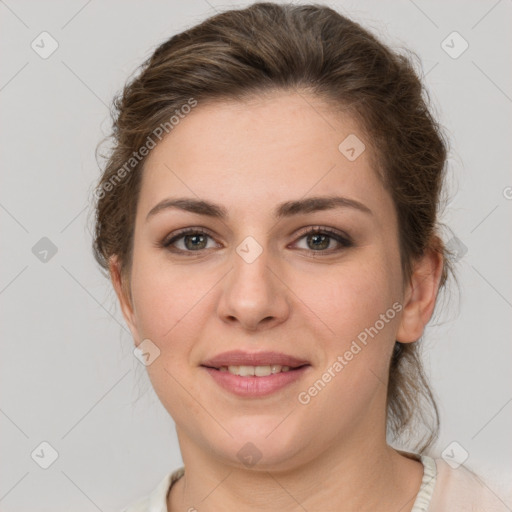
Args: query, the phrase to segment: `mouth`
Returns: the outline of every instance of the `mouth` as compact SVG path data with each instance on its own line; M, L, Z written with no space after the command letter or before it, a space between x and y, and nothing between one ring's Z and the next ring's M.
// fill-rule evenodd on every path
M300 379L312 365L308 361L281 353L271 352L250 353L239 351L230 351L216 356L200 365L212 378L214 382L222 388L239 397L252 398L264 397L278 391Z
M268 377L268 376L297 370L306 366L310 366L309 364L305 364L298 366L290 367L292 366L273 364L271 365L260 365L256 366L248 365L234 365L215 367L204 365L200 366L221 372L231 373L230 374L242 377Z
M231 368L259 368L259 371L268 371L267 366L270 370L269 374L280 371L284 368L295 369L306 364L310 364L308 360L298 358L284 353L268 351L254 352L249 352L238 350L232 350L232 351L221 353L201 363L202 366L220 370L225 367L229 372ZM250 373L247 375L256 375Z

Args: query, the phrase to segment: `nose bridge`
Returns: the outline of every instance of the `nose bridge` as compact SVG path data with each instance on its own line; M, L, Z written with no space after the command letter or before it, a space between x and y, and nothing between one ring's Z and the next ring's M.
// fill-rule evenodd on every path
M219 307L219 314L226 320L237 320L247 328L255 329L263 319L268 323L270 319L282 321L287 313L287 302L283 288L278 284L267 244L260 236L261 243L252 236L247 236L236 247L232 255L233 268L227 277Z
M236 247L233 257L233 271L230 282L231 292L242 294L237 300L245 299L248 303L268 303L271 296L272 279L269 278L269 251L264 241L260 244L253 236L248 236Z

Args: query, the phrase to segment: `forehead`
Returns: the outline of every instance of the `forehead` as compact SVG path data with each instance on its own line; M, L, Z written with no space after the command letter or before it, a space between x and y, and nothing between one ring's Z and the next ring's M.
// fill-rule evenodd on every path
M247 98L243 101L212 101L200 103L173 128L171 133L158 146L149 157L149 162L167 153L173 152L173 158L190 162L208 160L222 160L223 156L247 161L255 155L268 161L290 161L302 156L318 160L319 152L327 149L330 155L338 153L338 144L349 134L357 134L360 139L366 138L353 117L342 113L334 115L332 105L324 103L321 99L311 95L295 93L273 92Z
M274 203L289 199L296 199L309 195L323 195L337 193L365 203L380 203L384 209L390 200L370 162L371 145L354 118L341 112L334 112L332 106L311 95L292 93L274 93L255 97L242 101L219 101L199 104L172 129L170 133L152 150L145 163L140 198L140 211L146 213L158 202L169 196L195 196L238 209L271 210Z

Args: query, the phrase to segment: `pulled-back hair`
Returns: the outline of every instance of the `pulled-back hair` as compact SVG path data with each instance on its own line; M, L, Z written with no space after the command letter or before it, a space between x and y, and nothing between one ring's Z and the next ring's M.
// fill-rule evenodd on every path
M439 207L447 154L447 143L438 124L429 111L427 94L408 56L392 51L367 30L329 7L316 4L306 5L256 3L244 9L224 11L167 40L147 59L113 102L113 146L96 192L94 255L100 265L108 271L110 256L117 255L127 295L131 299L128 284L131 268L135 217L143 167L148 154L142 150L159 127L168 126L170 119L187 112L185 106L209 101L238 100L273 91L306 92L326 101L335 109L354 115L370 144L372 165L392 198L397 212L401 261L404 283L410 280L413 262L428 250L435 250L443 255L442 288L451 269L448 252L438 234ZM423 452L438 437L439 413L422 366L419 343L401 343L397 341L390 361L387 400L387 430L393 441L418 436L416 451ZM422 428L426 434L419 436L416 428Z

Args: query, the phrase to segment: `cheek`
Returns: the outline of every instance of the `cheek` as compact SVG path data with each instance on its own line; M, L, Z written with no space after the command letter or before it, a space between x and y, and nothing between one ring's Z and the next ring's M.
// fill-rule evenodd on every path
M302 278L301 297L316 315L311 317L318 324L320 331L310 325L310 332L323 333L315 340L325 354L319 372L321 382L310 384L321 390L325 383L326 393L311 389L316 403L313 407L325 408L347 415L347 407L355 413L363 410L375 394L382 391L387 380L389 359L394 345L401 307L396 285L396 268L383 263L382 259L366 259L355 264L334 269L327 275Z
M310 325L310 332L326 334L316 336L315 342L325 355L316 375L302 391L299 402L305 405L304 413L321 415L326 409L335 417L343 418L346 427L367 411L374 398L385 393L389 363L401 308L388 273L382 272L378 265L372 268L363 265L359 271L355 268L330 275L329 279L308 279L302 289L308 298L307 305L315 314L316 323L323 326L321 331ZM324 286L317 286L320 281Z
M155 258L144 258L140 255L132 277L132 287L136 320L140 339L148 338L158 346L160 354L146 369L155 392L171 416L178 417L185 411L188 416L201 418L202 411L197 400L191 400L191 396L200 396L201 390L195 388L195 384L190 378L191 353L195 342L201 338L204 321L204 307L208 300L205 296L215 283L210 273L198 276L184 265L180 266L163 263Z
M201 307L200 302L213 284L213 279L207 275L202 275L203 279L198 279L188 265L173 265L164 258L157 258L153 255L142 252L138 255L134 255L134 261L132 279L132 286L135 314L140 335L158 341L159 345L166 346L178 331L182 330L188 319L194 316Z
M314 275L305 273L298 278L294 289L300 290L299 297L316 315L312 317L316 319L326 336L333 340L339 340L339 344L344 344L375 324L379 319L381 314L385 314L391 308L391 318L386 318L385 327L378 325L387 334L396 323L393 319L397 316L391 306L399 297L395 289L392 269L385 269L380 265L359 263L358 265L349 265L337 268L331 267L328 272Z

